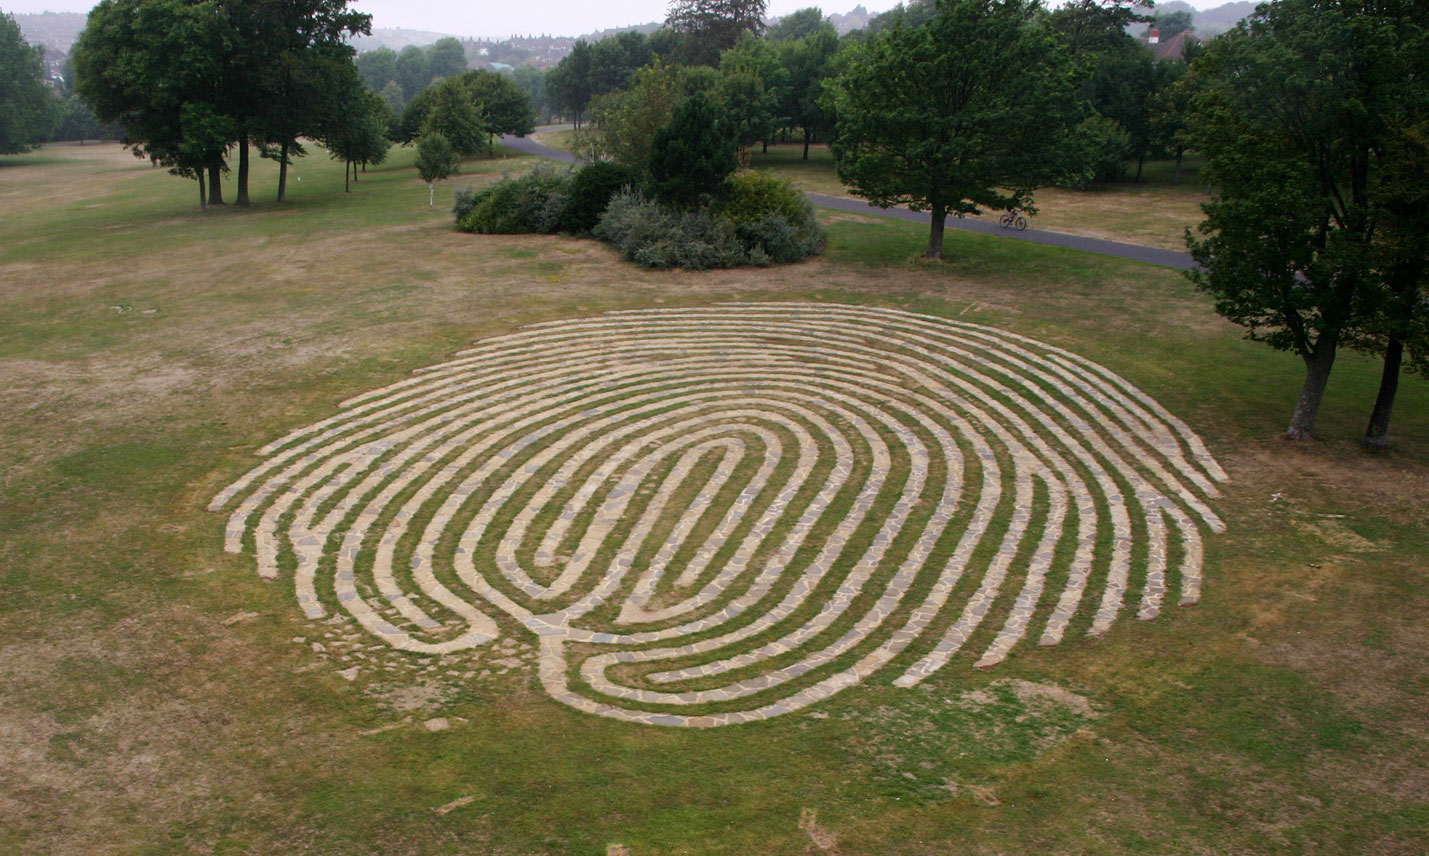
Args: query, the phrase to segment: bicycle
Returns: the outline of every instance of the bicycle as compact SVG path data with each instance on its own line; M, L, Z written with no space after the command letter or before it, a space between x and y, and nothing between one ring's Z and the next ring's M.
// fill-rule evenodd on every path
M1027 219L1015 208L1010 208L999 218L999 225L1004 228L1012 228L1019 231L1027 229L1028 224Z

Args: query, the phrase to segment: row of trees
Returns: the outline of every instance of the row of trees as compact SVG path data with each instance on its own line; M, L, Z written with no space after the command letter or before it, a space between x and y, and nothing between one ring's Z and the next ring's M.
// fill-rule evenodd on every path
M223 203L221 176L229 171L229 154L237 151L237 203L247 204L250 147L280 163L278 201L285 199L288 165L305 151L299 139L317 139L350 164L380 161L387 153L385 105L366 90L357 74L346 37L370 31L370 16L347 10L345 0L102 0L93 10L73 53L76 89L101 121L118 124L135 153L198 181L201 205Z
M384 47L358 54L356 58L357 70L368 88L382 97L394 114L399 114L413 97L434 81L458 75L467 70L467 62L463 45L457 38L446 37L427 47L407 46L400 52Z
M836 100L830 96L830 84L862 47L896 29L917 30L936 19L939 6L932 0L923 0L876 18L867 29L840 38L817 8L802 9L782 19L760 39L762 3L727 4L713 0L681 0L673 5L665 28L653 34L624 33L591 45L579 41L570 55L543 77L528 71L521 84L545 113L564 113L580 127L588 116L598 123L624 111L603 102L632 91L636 73L658 56L663 63L719 69L727 101L737 101L746 116L741 122L762 142L802 133L806 155L811 141L830 141L837 129ZM1148 21L1149 0L1074 0L1049 13L1038 4L1022 4L1029 24L1062 36L1050 46L1068 73L1078 76L1076 95L1085 108L1076 143L1086 167L1067 181L1123 179L1132 164L1139 181L1141 166L1148 157L1182 150L1183 103L1169 97L1169 90L1186 68L1180 61L1157 61L1150 49L1127 33L1138 22ZM1018 72L1003 65L989 72L1004 77ZM729 15L725 23L715 24L721 14Z

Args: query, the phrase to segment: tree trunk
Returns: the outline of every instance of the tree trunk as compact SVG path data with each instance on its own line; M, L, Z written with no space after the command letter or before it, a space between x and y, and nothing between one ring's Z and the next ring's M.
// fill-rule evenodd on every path
M1145 154L1143 151L1138 157L1138 164L1135 179L1134 178L1135 183L1140 183L1145 159Z
M946 207L940 204L935 204L932 208L931 215L930 232L928 248L925 257L933 259L943 259L943 244L946 216Z
M279 162L280 166L280 170L277 197L277 202L281 203L285 202L286 194L286 183L288 164L288 158L289 142L285 139L281 145Z
M762 154L768 154L768 148L769 144L767 139L762 141Z
M350 192L350 180L352 172L352 165L350 161L345 161L344 168L345 187L344 188L345 192Z
M1375 448L1383 448L1388 445L1387 434L1399 379L1404 347L1403 341L1397 338L1391 338L1386 347L1380 385L1369 423L1362 441L1367 446Z
M803 130L803 155L802 159L806 161L809 159L810 142L811 136L809 129L806 126Z
M200 211L206 210L207 204L207 196L205 190L205 177L202 169L197 169L196 175L199 193Z
M434 203L434 183L429 183L429 207L433 207Z
M237 195L235 203L239 205L250 205L248 180L249 176L249 150L247 133L240 134L238 145L239 149L239 163L237 183Z
M221 166L217 165L213 165L209 167L208 195L209 197L209 204L216 205L221 205L225 204L222 193L221 178Z
M1184 148L1176 147L1175 165L1173 173L1173 184L1179 185L1181 178L1181 173Z
M1307 370L1305 381L1290 424L1284 435L1287 440L1310 441L1314 439L1313 429L1316 417L1330 374L1336 354L1338 337L1325 334L1314 344L1312 353L1303 357Z

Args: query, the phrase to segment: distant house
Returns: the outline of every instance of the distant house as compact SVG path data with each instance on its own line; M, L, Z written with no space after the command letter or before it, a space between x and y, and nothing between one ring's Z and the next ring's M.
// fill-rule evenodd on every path
M1184 30L1165 40L1160 39L1160 28L1152 28L1141 41L1152 50L1156 60L1184 61L1186 48L1188 44L1199 41L1191 30Z

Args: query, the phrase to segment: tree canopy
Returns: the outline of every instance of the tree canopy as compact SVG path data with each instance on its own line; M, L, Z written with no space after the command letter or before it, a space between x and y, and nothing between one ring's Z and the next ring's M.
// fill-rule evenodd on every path
M721 52L733 46L744 32L761 33L764 28L763 19L767 4L765 0L671 0L665 26L684 36L684 57L691 65L717 66Z
M1067 138L1081 116L1071 67L1052 34L1038 23L1036 2L967 0L940 2L937 16L921 27L895 26L852 50L847 69L829 84L838 115L838 137L833 146L840 178L858 194L883 207L901 204L933 214L927 256L940 259L945 216L975 214L986 208L1030 207L1033 187L1062 178L1071 168Z
M1411 331L1392 319L1421 302L1386 299L1398 289L1422 288L1424 242L1399 238L1424 227L1424 216L1405 187L1405 159L1415 158L1414 129L1429 120L1429 45L1422 22L1406 15L1412 4L1358 0L1284 0L1261 7L1236 29L1215 40L1192 70L1195 87L1191 140L1208 158L1206 171L1216 187L1191 251L1203 268L1190 276L1215 299L1217 312L1247 328L1249 337L1303 358L1307 376L1286 433L1292 439L1312 439L1317 411L1338 350L1371 329L1390 339Z
M101 121L119 123L136 155L152 157L180 174L200 179L206 170L215 191L231 143L239 146L239 202L247 200L247 152L250 139L281 162L279 201L284 198L287 161L301 150L299 136L322 137L322 127L334 124L336 114L349 107L359 88L346 37L369 30L371 17L346 10L346 0L102 0L92 11L74 52L76 88Z
M17 25L9 14L0 14L0 155L20 153L45 140L60 119L60 109L57 99L45 82L41 57L42 49L32 47L25 42Z

